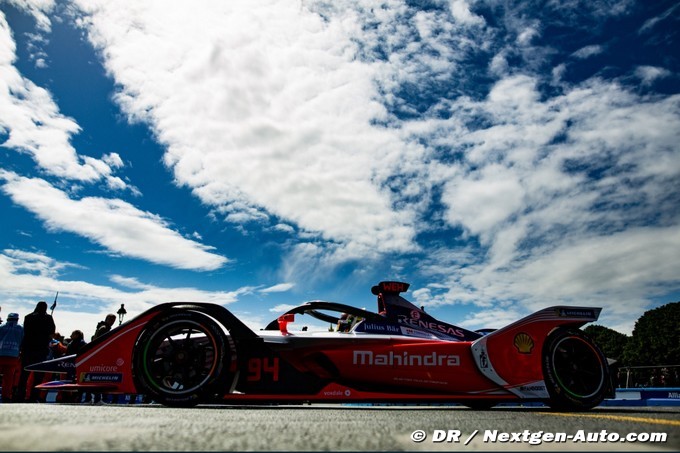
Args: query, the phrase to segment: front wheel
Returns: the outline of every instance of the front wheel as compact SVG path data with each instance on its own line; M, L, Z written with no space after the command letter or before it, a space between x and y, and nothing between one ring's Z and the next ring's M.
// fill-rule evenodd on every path
M133 374L138 388L152 399L167 406L190 407L202 402L210 400L220 389L228 371L232 355L226 335L218 324L207 316L199 312L184 310L173 310L160 314L148 323L136 343L133 356Z
M543 369L546 385L551 398L549 403L551 407L564 410L585 410L596 406L603 400L606 393L609 376L608 368L605 356L599 349L584 333L577 329L558 329L547 338L543 350Z

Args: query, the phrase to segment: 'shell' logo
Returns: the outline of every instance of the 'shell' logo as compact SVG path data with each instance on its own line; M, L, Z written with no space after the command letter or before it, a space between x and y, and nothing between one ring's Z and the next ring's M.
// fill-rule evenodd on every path
M514 345L517 349L519 353L526 354L530 354L534 346L533 339L527 334L523 332L517 334L514 338Z

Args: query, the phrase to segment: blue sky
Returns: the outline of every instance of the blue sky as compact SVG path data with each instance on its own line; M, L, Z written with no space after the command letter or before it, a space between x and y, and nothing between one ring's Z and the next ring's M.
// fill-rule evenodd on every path
M164 300L194 300L222 303L256 329L262 327L289 306L314 299L338 301L374 309L370 286L384 279L411 282L409 298L440 318L469 328L498 327L538 309L557 304L602 306L601 323L628 334L643 311L680 298L680 105L679 52L680 8L676 2L594 1L277 1L183 2L3 0L0 4L0 291L2 314L31 312L37 300L60 297L54 320L63 334L78 327L90 336L98 320L124 303L131 317Z

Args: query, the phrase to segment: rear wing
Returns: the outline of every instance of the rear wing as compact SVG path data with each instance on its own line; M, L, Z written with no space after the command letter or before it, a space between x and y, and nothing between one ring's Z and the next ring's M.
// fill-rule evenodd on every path
M556 325L570 325L577 328L589 322L594 322L599 318L602 308L587 307L553 306L538 311L504 327L493 332L488 336L502 334L503 332L520 328L528 324L544 322L551 322Z

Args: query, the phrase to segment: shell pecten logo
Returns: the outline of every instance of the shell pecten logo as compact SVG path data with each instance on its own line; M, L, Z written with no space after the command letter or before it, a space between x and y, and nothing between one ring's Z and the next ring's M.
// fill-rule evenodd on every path
M519 353L526 354L530 354L534 346L534 342L532 338L526 333L520 331L514 338L513 344L517 349Z

